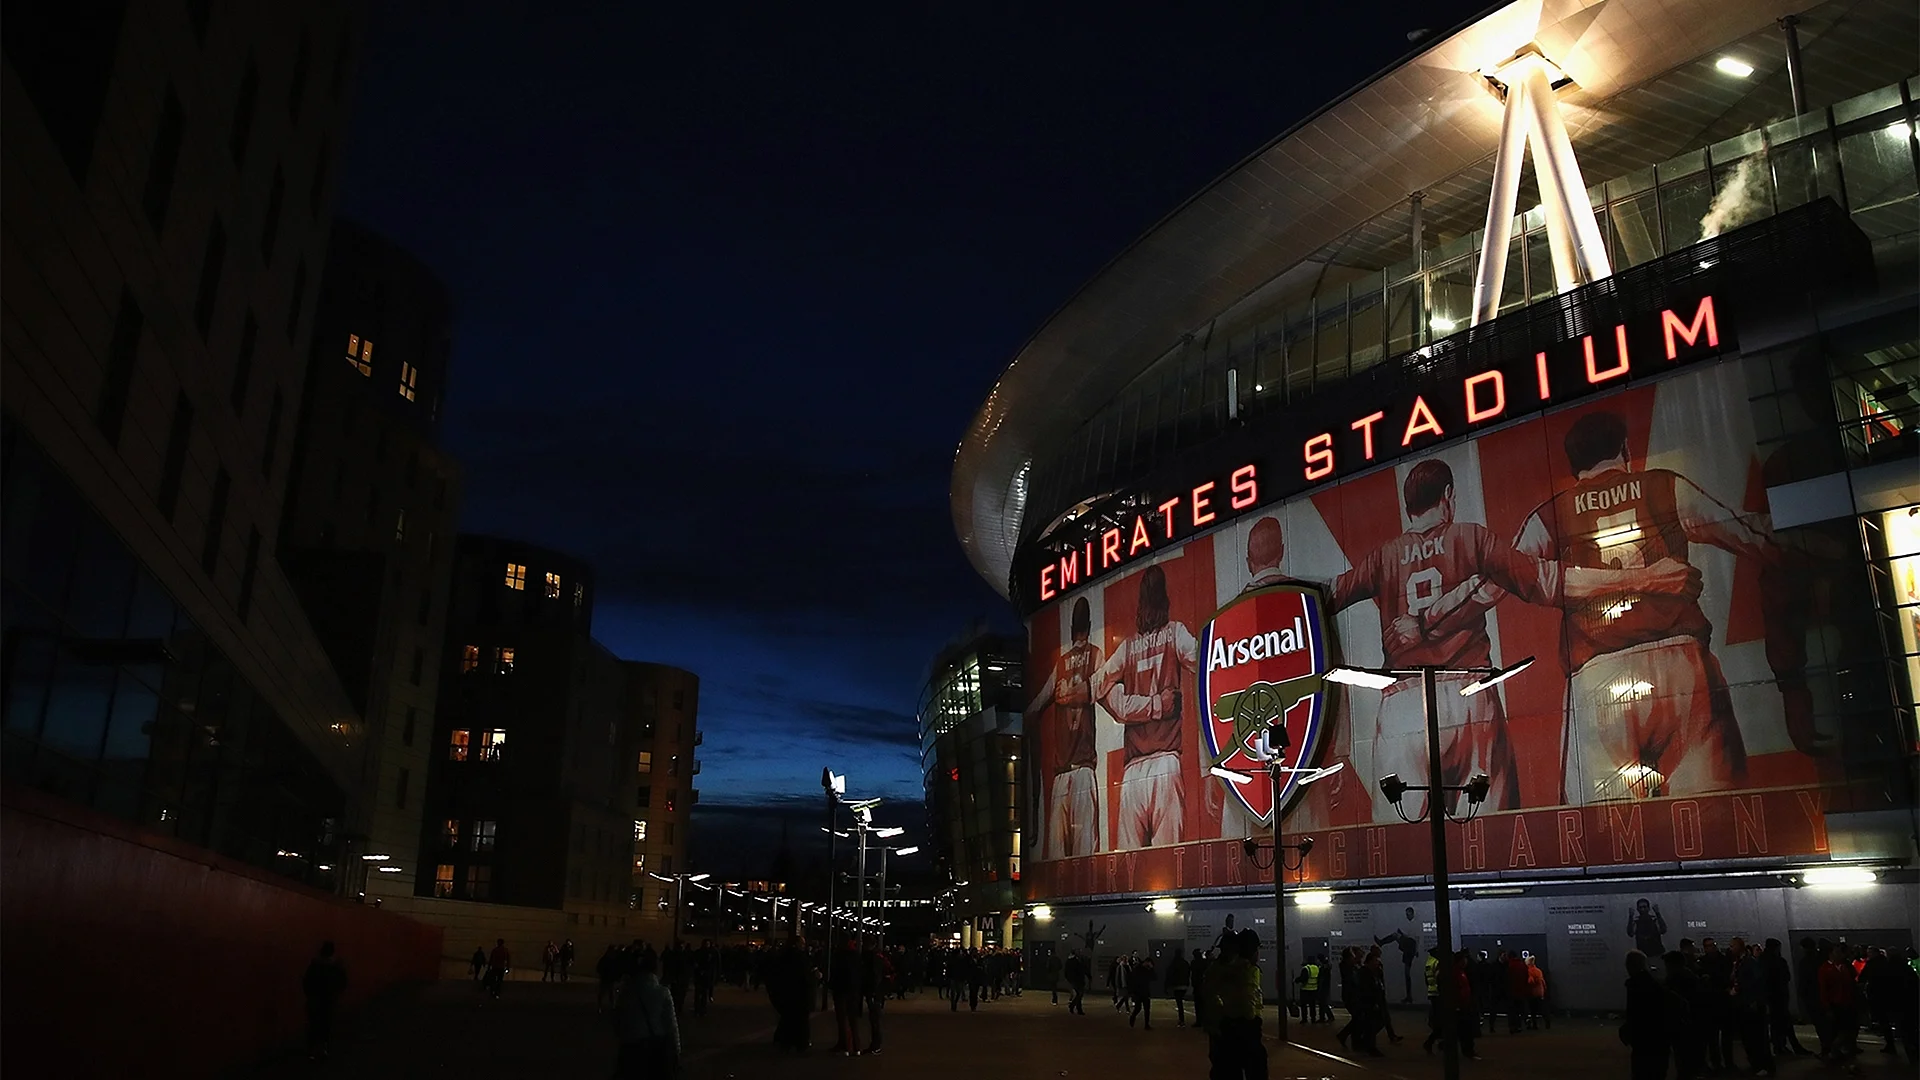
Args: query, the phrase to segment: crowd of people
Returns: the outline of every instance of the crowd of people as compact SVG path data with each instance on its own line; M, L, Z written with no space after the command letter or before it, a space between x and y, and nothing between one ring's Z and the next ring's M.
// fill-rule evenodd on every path
M1911 948L1893 950L1804 938L1792 963L1778 938L1756 945L1735 937L1722 950L1713 939L1681 940L1678 948L1659 958L1664 976L1653 975L1653 958L1637 949L1627 954L1626 1011L1619 1037L1631 1047L1634 1080L1664 1080L1670 1072L1681 1080L1737 1069L1736 1046L1752 1076L1771 1076L1784 1057L1815 1055L1829 1063L1846 1064L1862 1053L1862 1030L1881 1036L1880 1053L1896 1055L1904 1048L1910 1063L1917 1062L1916 1012L1920 1010L1920 955ZM1803 1046L1794 1030L1792 1000L1795 994L1817 1033L1817 1050Z

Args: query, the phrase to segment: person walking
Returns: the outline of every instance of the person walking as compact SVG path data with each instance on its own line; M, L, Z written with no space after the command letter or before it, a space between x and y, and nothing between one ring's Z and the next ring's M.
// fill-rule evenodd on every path
M1508 1032L1516 1035L1524 1029L1530 1007L1529 972L1526 958L1517 950L1508 956L1504 973L1505 991L1508 1007Z
M335 944L325 940L307 967L302 980L302 988L305 999L308 1030L308 1053L314 1061L325 1061L329 1055L333 1020L336 1007L346 987L347 979L344 967L335 955Z
M1770 995L1766 969L1759 955L1749 949L1744 939L1735 936L1730 943L1729 955L1732 959L1733 999L1733 1019L1752 1075L1764 1077L1773 1075L1775 1065L1768 1033L1768 1012Z
M575 960L575 945L571 939L566 939L560 949L560 978L563 983L569 980L571 968Z
M678 1070L681 1046L676 1010L670 994L658 979L658 959L652 954L641 954L620 988L613 1013L613 1022L619 1042L619 1048L615 1075L618 1080L670 1080Z
M1165 988L1170 997L1175 1001L1177 1013L1177 1027L1183 1028L1187 1027L1186 1010L1186 1001L1191 981L1191 965L1182 952L1176 949L1169 963L1165 978Z
M1209 1002L1205 991L1207 972L1213 961L1208 952L1200 949L1194 949L1190 965L1190 979L1194 992L1194 1021L1196 1025L1210 1031L1208 1017Z
M1151 1030L1151 1010L1152 984L1156 974L1152 957L1140 957L1130 968L1128 974L1128 996L1132 1003L1132 1009L1129 1015L1129 1026L1132 1027L1144 1010L1145 1016L1144 1030Z
M1211 1063L1210 1080L1267 1080L1267 1055L1261 1036L1262 989L1258 964L1259 939L1256 932L1250 929L1224 936L1220 957L1209 963L1202 992L1206 1005Z
M1830 1019L1821 1002L1820 970L1825 960L1826 950L1811 937L1803 937L1794 972L1795 985L1802 1014L1814 1025L1817 1041L1816 1055L1824 1060L1829 1052L1831 1038Z
M1825 1057L1831 1063L1841 1062L1858 1055L1859 1000L1855 972L1846 954L1844 945L1831 945L1828 950L1827 958L1819 970L1819 987L1823 1012L1829 1017L1830 1038Z
M802 943L790 940L776 958L770 962L764 982L770 1003L776 1011L777 1023L774 1038L775 1045L782 1050L804 1055L810 1047L810 1014L816 991L813 984L814 969Z
M1423 1051L1431 1056L1436 1044L1443 1045L1449 1036L1443 1029L1441 1019L1441 981L1440 948L1436 946L1431 948L1424 964L1425 985L1429 1007L1429 1034L1422 1044Z
M559 952L559 947L550 939L545 945L542 952L542 983L556 980Z
M869 1023L869 1044L864 1054L877 1056L882 1050L882 1015L884 1006L895 977L894 970L885 953L877 949L869 948L862 957L862 993Z
M1455 1025L1453 1034L1459 1041L1460 1057L1465 1060L1478 1060L1475 1043L1479 1030L1478 1018L1473 1009L1473 995L1469 971L1470 954L1462 949L1452 957L1450 972L1443 984L1443 990L1451 991Z
M855 1023L860 1011L861 975L857 942L850 939L845 942L845 953L836 959L829 976L829 988L831 993L836 1033L836 1044L828 1051L851 1057L858 1053L857 1034Z
M1550 1014L1546 1006L1547 986L1544 970L1539 967L1538 957L1528 954L1522 954L1526 968L1527 1006L1527 1025L1530 1030L1551 1029Z
M491 998L497 1000L501 995L505 978L510 970L511 956L503 938L496 938L496 945L489 955L486 979L486 986Z
M1065 976L1071 991L1069 1006L1069 1012L1085 1016L1084 997L1091 974L1091 965L1089 960L1081 955L1078 950L1074 950L1065 962Z
M1128 957L1116 955L1109 968L1108 975L1109 988L1112 994L1113 1006L1116 1012L1123 1009L1127 991L1127 979Z
M1649 972L1646 955L1635 948L1626 954L1626 1006L1625 1019L1620 1030L1620 1037L1631 1049L1631 1080L1665 1080L1671 1048L1666 994Z
M477 945L470 959L470 977L476 984L483 980L487 966L487 953L483 946Z
M1810 1053L1798 1040L1791 1013L1791 995L1794 979L1780 940L1776 938L1768 938L1760 955L1766 978L1767 1018L1771 1048L1776 1057L1789 1055L1805 1056Z
M1670 1048L1677 1080L1697 1080L1704 1072L1704 1041L1695 1025L1690 1022L1691 1004L1698 996L1698 978L1690 958L1678 950L1667 952L1662 959L1665 972L1664 988L1669 1019Z

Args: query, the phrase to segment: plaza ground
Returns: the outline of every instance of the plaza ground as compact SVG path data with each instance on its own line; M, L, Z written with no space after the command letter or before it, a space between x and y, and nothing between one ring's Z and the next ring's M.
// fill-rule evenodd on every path
M783 1056L770 1045L774 1018L763 993L722 987L707 1016L683 1023L685 1080L772 1080L847 1077L1010 1080L1204 1077L1208 1070L1205 1035L1177 1027L1171 1001L1155 1001L1153 1030L1133 1029L1107 998L1089 995L1084 1018L1050 1003L1049 994L1030 992L954 1013L929 990L887 1006L882 1054L852 1059L824 1053L833 1040L831 1014L813 1015L814 1051L805 1057ZM331 1077L484 1080L539 1077L607 1077L611 1072L616 1047L607 1021L595 1012L595 983L579 980L567 985L512 981L499 1002L488 1001L465 982L445 982L391 994L341 1024L331 1061L317 1065L292 1052L231 1075L236 1080ZM1551 1031L1483 1037L1477 1046L1483 1060L1462 1063L1467 1078L1617 1079L1628 1075L1627 1049L1616 1039L1616 1020L1557 1018ZM1266 1018L1272 1078L1439 1080L1440 1061L1421 1053L1422 1013L1398 1009L1393 1020L1406 1042L1384 1046L1387 1058L1356 1059L1335 1043L1337 1025L1291 1025L1292 1046L1276 1046L1271 1007ZM1862 1074L1872 1076L1912 1076L1906 1059L1878 1053L1879 1038L1863 1038ZM1783 1061L1779 1077L1837 1075L1810 1058Z

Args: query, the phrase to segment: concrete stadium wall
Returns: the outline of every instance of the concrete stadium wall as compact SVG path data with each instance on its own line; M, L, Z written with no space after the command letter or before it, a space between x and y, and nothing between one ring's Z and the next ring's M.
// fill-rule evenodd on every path
M0 1073L25 1076L213 1075L300 1039L305 1020L301 975L322 940L334 940L349 977L342 1009L352 1009L386 987L434 978L442 937L438 927L309 889L176 840L141 833L129 825L26 789L0 789L0 926L4 926L6 963L0 967L0 1023L9 1035L0 1051Z
M1521 887L1519 895L1474 896L1471 888L1450 904L1454 933L1462 947L1496 953L1502 949L1534 951L1548 977L1549 1005L1556 1010L1611 1012L1624 1008L1624 956L1638 944L1627 932L1628 918L1642 897L1661 909L1664 949L1676 949L1681 939L1782 939L1792 960L1803 934L1859 945L1908 946L1920 939L1920 885L1913 871L1889 871L1875 887L1854 892L1788 888L1772 875L1598 883L1545 883ZM1105 969L1114 956L1178 941L1188 953L1214 945L1229 913L1238 929L1254 929L1262 939L1262 975L1269 998L1273 998L1273 896L1269 893L1233 897L1182 899L1175 914L1152 913L1140 902L1053 905L1052 919L1026 921L1023 936L1028 953L1050 943L1058 956L1084 946L1090 924L1098 942L1093 949L1097 986L1104 986ZM1296 972L1309 953L1333 959L1347 946L1369 947L1399 932L1419 940L1411 975L1402 971L1396 940L1382 945L1391 1000L1398 1003L1410 983L1413 1002L1426 1004L1421 961L1437 939L1430 889L1339 894L1329 906L1304 908L1290 904L1287 913L1288 970Z

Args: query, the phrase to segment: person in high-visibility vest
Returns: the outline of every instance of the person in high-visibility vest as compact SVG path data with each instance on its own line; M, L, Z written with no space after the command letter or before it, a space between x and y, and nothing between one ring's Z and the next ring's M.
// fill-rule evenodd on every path
M1447 1035L1441 1031L1440 1012L1440 951L1437 946L1429 950L1424 967L1425 982L1429 1005L1429 1034L1423 1043L1423 1050L1431 1053L1436 1042L1444 1044Z
M1304 1022L1312 1023L1318 1019L1317 1004L1317 993L1320 980L1320 969L1315 958L1309 958L1303 965L1293 982L1299 987L1299 1015Z

